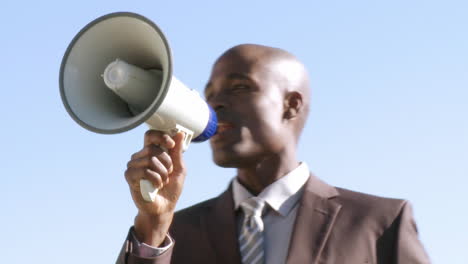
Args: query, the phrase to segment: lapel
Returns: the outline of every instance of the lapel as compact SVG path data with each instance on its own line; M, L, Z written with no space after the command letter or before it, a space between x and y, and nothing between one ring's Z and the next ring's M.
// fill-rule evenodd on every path
M289 248L287 260L287 264L306 263L317 263L333 226L336 217L341 207L341 205L329 199L338 195L337 189L327 184L311 174L309 179L306 184L303 195L300 202Z
M216 199L211 210L203 221L208 234L208 238L215 253L216 257L215 263L232 264L240 264L241 260L238 247L236 221L232 191L230 186L227 190Z

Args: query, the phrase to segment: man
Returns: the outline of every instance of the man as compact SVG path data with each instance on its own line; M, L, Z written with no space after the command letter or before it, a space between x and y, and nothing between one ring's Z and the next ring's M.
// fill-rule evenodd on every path
M216 111L219 121L217 134L210 140L215 163L220 166L237 168L237 176L226 191L218 197L174 213L174 209L181 192L186 172L183 161L181 145L183 135L178 134L173 138L156 131L148 131L145 136L145 147L133 155L125 173L138 213L117 263L287 263L429 263L428 258L419 240L409 204L403 200L381 198L330 186L310 174L306 164L298 161L296 157L296 148L308 114L309 104L309 84L308 75L304 67L295 57L283 50L264 46L247 44L234 47L225 52L215 63L205 93L207 101ZM156 186L161 188L154 203L144 202L139 191L139 181L143 178L148 179ZM161 148L168 148L167 154Z

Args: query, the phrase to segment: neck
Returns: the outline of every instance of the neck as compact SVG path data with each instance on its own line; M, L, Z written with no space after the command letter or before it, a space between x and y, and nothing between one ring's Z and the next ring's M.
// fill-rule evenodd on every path
M237 169L237 176L240 183L249 190L252 194L257 195L261 192L268 186L277 180L281 178L296 168L299 164L299 163L294 155L286 155L282 156L272 155L274 156L269 156L263 159L259 162L252 166Z

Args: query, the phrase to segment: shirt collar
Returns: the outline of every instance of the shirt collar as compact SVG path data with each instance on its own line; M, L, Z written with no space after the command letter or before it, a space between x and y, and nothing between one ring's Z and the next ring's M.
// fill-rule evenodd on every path
M310 174L307 164L305 162L301 162L299 166L284 176L268 186L257 196L263 200L274 210L283 216L286 216L292 209L299 200L301 192L301 188L309 178ZM243 186L239 182L237 178L232 181L233 198L236 211L242 202L254 196Z

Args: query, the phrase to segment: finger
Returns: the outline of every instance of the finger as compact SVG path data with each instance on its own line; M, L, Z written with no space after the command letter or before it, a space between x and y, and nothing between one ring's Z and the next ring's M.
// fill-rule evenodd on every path
M153 156L157 158L158 162L162 164L168 173L172 173L173 169L173 165L172 160L170 156L167 152L164 152L160 154L157 156Z
M167 134L161 131L153 130L149 130L145 133L144 140L144 146L147 146L151 144L158 145L159 145L167 149L170 149L174 147L175 143L173 139Z
M168 177L168 171L165 166L161 163L159 159L155 157L152 157L151 159L152 163L151 170L158 173L159 174L161 178L163 183L168 183L169 178Z
M131 159L136 159L141 158L145 156L156 156L164 152L165 152L164 149L157 145L151 144L146 146L145 146L139 151L135 153L131 156Z
M161 161L159 157L145 157L138 159L131 160L127 165L128 168L135 169L149 169L159 174L162 179L163 183L167 183L169 179L168 178L169 174L172 170L172 163L168 154L164 153L160 156L164 156L170 161L166 161L166 165Z
M146 169L145 172L145 179L149 180L153 185L155 188L160 189L164 186L163 181L160 174L156 172L149 169Z
M158 173L162 173L161 172L165 174L172 173L173 169L173 166L172 161L168 153L163 152L165 153L162 153L158 156L143 156L145 157L130 160L127 164L127 168L149 168L158 172Z
M156 145L151 144L151 145L146 146L140 151L136 153L131 156L131 160L135 160L148 157L157 156L161 161L168 169L172 166L172 162L167 152L166 152L160 147Z
M130 168L125 171L125 178L131 189L135 189L133 190L139 189L139 180L145 177L145 169L139 168Z
M151 165L151 157L144 157L135 159L130 160L127 164L127 167L128 169L133 168L137 169L137 168L141 169L142 168L149 168Z
M185 174L183 173L185 170L185 166L183 160L183 144L184 138L185 136L183 132L178 132L174 137L175 144L174 148L170 149L169 152L170 155L172 160L173 169L176 174Z

